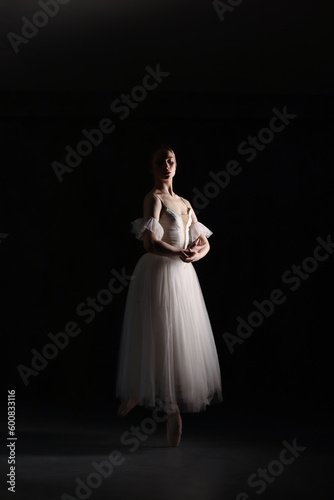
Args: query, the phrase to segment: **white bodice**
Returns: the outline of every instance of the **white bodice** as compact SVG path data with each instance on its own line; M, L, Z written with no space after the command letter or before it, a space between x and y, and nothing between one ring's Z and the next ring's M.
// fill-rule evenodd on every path
M188 214L180 214L172 208L164 206L160 214L159 221L153 217L146 217L137 219L132 222L132 232L136 235L137 239L142 239L144 231L147 229L155 233L159 239L174 246L182 248L187 248L191 243L197 239L200 234L204 234L208 238L214 233L199 221L192 223L192 209L188 208Z
M189 227L191 223L191 214L192 210L188 208L188 214L180 214L172 208L168 207L164 207L161 213L159 221L164 230L162 240L174 246L182 248L187 248L189 241Z

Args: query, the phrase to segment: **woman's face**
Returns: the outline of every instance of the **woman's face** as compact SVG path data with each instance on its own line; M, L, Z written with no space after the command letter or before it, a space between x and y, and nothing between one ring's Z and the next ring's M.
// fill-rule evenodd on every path
M168 150L164 149L160 149L155 152L153 156L152 165L152 171L153 175L159 179L164 180L174 177L176 169L176 161L174 153Z

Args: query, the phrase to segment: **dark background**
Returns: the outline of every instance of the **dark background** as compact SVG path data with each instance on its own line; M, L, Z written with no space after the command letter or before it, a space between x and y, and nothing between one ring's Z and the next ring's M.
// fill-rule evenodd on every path
M319 236L325 239L332 232L333 152L333 44L330 3L245 0L221 21L211 2L198 1L166 2L80 2L71 0L15 55L6 36L11 31L20 35L23 15L30 19L39 8L36 2L2 2L0 56L2 64L1 101L3 168L2 221L0 246L3 281L7 287L2 300L7 346L8 375L4 389L16 388L20 423L43 416L65 421L76 415L98 421L113 415L119 403L114 396L119 341L127 287L88 324L74 312L87 295L93 297L108 284L113 269L131 274L143 248L130 232L130 221L142 216L142 199L153 183L148 170L147 152L152 143L167 142L174 148L178 162L174 191L194 203L194 187L203 193L211 171L218 172L232 159L238 160L243 170L200 211L198 218L213 231L209 256L195 264L211 320L221 367L224 399L223 408L246 414L288 415L299 420L328 419L332 408L331 388L332 278L334 256L319 264L319 268L294 292L280 281L283 273L312 255ZM237 316L245 318L254 309L253 300L266 300L275 287L284 290L287 300L231 355L221 335L226 331L236 334ZM67 144L73 147L83 138L81 130L95 128L103 117L113 118L116 129L60 183L51 165L55 160L64 163ZM82 330L54 360L25 386L16 368L20 364L30 366L33 348L40 352L48 341L47 334L62 331L69 320L77 321ZM154 69L158 63L169 75L123 122L109 110L111 102L141 83L148 64ZM297 117L250 163L237 151L240 143L269 125L273 108L283 111L284 106Z

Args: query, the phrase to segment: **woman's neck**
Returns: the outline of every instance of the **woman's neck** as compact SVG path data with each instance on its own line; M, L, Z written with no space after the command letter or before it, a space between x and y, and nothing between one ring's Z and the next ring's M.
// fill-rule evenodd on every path
M164 194L168 194L173 197L176 194L174 194L172 182L166 181L168 182L159 181L157 182L155 182L155 186L154 189L156 189L160 190L160 192Z

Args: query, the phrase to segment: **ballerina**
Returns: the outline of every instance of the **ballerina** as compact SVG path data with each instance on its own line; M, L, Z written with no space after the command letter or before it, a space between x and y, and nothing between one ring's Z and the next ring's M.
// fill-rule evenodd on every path
M219 362L210 322L197 275L192 264L206 256L210 249L208 239L212 233L208 228L198 221L189 201L176 194L173 189L173 180L177 167L175 155L170 146L162 145L153 151L151 161L151 171L154 177L154 187L144 198L143 217L132 222L132 231L143 243L146 253L140 258L133 272L134 279L130 282L124 316L120 344L116 388L116 394L122 401L117 414L124 417L137 404L150 408L154 407L158 397L167 415L167 440L171 446L179 446L182 432L181 412L197 412L205 410L207 405L222 402L221 378Z

